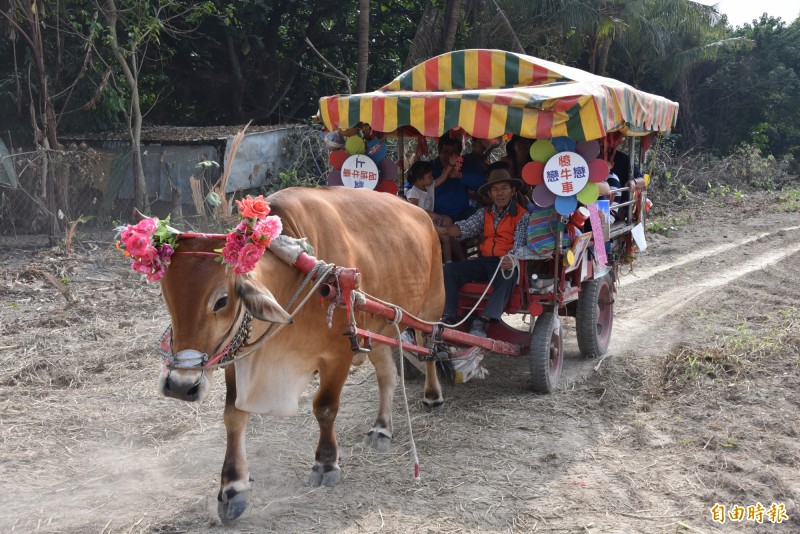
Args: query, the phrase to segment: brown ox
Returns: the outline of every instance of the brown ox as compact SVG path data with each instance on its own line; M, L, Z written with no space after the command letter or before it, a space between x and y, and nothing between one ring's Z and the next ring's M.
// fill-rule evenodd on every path
M384 301L392 303L425 320L437 320L442 312L444 296L439 238L426 212L393 196L368 191L323 187L314 189L290 188L270 196L272 214L282 217L284 235L308 239L317 258L339 266L357 268L362 275L361 290ZM333 428L342 389L354 356L347 338L342 335L347 326L343 309L333 314L333 327L326 327L326 307L320 306L318 298L312 298L277 335L235 364L225 368L226 402L224 414L227 442L218 497L220 517L226 521L239 517L249 503L250 477L245 455L245 433L249 414L296 415L299 397L315 373L319 372L319 387L313 399L313 412L319 423L320 434L309 484L331 486L339 482L338 447ZM237 277L210 253L224 244L218 237L183 238L162 282L163 295L172 320L172 353L189 361L202 354L212 355L227 343L241 320L241 306L254 317L250 341L258 338L271 322L287 323L290 317L284 309L306 276L267 251L251 277ZM398 376L389 346L375 345L368 356L375 368L379 389L377 419L363 442L381 451L389 450L392 434L392 399ZM208 396L210 373L197 368L163 368L159 388L165 396L196 402ZM428 361L423 402L430 408L441 407L443 400L433 363ZM393 337L396 329L384 319L356 312L357 326Z

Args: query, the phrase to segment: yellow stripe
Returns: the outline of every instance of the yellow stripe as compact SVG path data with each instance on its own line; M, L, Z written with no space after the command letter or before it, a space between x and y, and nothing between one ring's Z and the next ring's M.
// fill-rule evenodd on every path
M373 123L372 111L372 107L373 102L372 98L366 97L362 97L360 101L360 121L369 124Z
M526 60L520 59L519 64L519 71L520 85L524 86L532 84L533 72L533 64Z
M410 102L410 119L411 125L415 127L418 131L423 132L425 122L424 115L425 108L424 105L424 99L420 98L412 98Z
M349 100L346 98L340 98L337 103L338 107L339 115L339 128L349 128L355 125L349 124Z
M493 50L491 54L492 69L492 80L491 87L501 87L507 85L505 78L505 52Z
M332 130L336 129L335 125L331 125L330 117L328 111L327 101L328 101L330 97L324 97L320 99L320 110L321 116L323 123L328 130Z
M490 138L494 138L504 134L508 108L506 105L493 105L490 118L489 130L488 134Z
M412 90L417 91L425 91L426 87L425 72L424 63L422 63L414 68L412 72Z
M478 83L478 71L477 52L473 50L465 52L464 56L465 58L465 87L469 89L476 88Z
M438 68L439 90L446 91L452 90L453 86L452 81L452 66L451 57L449 54L444 56L440 56L438 60Z
M460 103L459 116L459 125L468 130L468 131L472 131L475 120L476 106L476 101L470 100L462 99Z
M536 139L536 131L538 123L538 110L526 108L523 110L522 123L520 131L520 135L527 138Z
M592 140L602 137L602 133L598 119L597 111L594 99L592 98L585 105L581 107L579 115L586 140Z
M556 115L556 119L557 123L552 126L551 133L551 137L568 136L568 131L566 122L568 118L566 114L560 113Z
M393 97L389 97L384 100L384 131L391 132L397 129L397 98Z

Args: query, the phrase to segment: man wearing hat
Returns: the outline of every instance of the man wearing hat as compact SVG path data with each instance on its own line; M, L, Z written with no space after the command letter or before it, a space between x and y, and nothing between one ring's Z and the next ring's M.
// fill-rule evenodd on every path
M462 240L483 234L484 240L480 246L480 256L466 261L446 263L444 267L444 279L446 295L443 322L449 325L457 322L458 293L461 286L469 282L485 282L491 280L499 264L505 272L498 273L493 282L493 291L481 316L473 321L470 333L485 337L489 323L500 319L516 282L516 273L507 273L513 265L510 257L504 257L516 249L525 248L529 215L525 207L516 201L517 192L523 185L522 181L511 176L506 167L494 165L490 168L487 181L477 192L491 201L491 205L478 211L468 218L437 230L442 234Z

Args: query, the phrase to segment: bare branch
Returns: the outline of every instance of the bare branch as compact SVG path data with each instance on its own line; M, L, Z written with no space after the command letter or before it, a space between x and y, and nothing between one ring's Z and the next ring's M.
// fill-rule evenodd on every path
M345 81L347 85L347 91L350 95L352 92L350 79L325 58L314 46L308 37L306 37L305 41L316 54L333 70L339 75L339 79L341 79ZM331 77L336 79L338 77L332 76Z

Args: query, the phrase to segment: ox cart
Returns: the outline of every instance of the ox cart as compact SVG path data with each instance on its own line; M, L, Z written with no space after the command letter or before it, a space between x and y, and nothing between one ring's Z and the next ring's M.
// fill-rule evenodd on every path
M669 132L677 119L678 104L608 78L528 56L495 50L465 50L437 56L409 70L382 88L371 93L323 97L320 103L320 117L327 131L365 138L367 148L378 146L382 137L396 136L402 155L405 138L438 137L454 129L465 135L485 139L514 135L530 139L557 141L560 148L545 164L545 171L561 154L574 154L576 144L596 141L607 161L620 146L634 155L638 146L641 162L652 138ZM589 210L592 222L574 218L581 205L594 209L597 195L578 197L582 202L557 204L549 232L556 244L545 252L531 250L518 257L519 277L504 313L530 315L529 329L521 330L501 321L491 325L485 338L469 334L464 325L431 324L404 314L401 318L393 307L369 299L357 305L360 310L386 317L425 334L425 343L409 343L357 329L351 337L386 343L416 355L420 360L433 359L455 362L469 357L476 365L476 349L501 355L529 357L533 390L551 393L557 386L563 362L563 332L561 316L575 317L578 347L584 357L602 356L608 348L612 332L614 300L621 265L631 261L635 252L644 245L647 179L635 177L632 162L627 176L621 177L622 187L599 189L624 200L616 205L619 215L598 219L596 209ZM469 283L460 288L459 315L479 314L492 287L485 283ZM579 231L568 241L563 230L571 224ZM525 181L542 189L542 180ZM355 181L355 187L363 187L364 181ZM353 350L362 350L353 340Z

